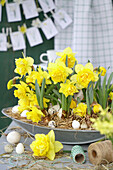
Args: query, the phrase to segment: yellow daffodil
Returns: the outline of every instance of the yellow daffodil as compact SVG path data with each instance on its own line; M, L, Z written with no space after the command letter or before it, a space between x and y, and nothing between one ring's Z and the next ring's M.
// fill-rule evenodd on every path
M68 76L68 75L72 73L72 70L70 68L66 67L66 66L63 62L59 61L60 62L50 63L48 64L48 68L47 68L49 72L50 77L51 77L55 84L59 82L64 82Z
M39 66L38 70L40 77L41 81L39 82L39 86L40 86L44 78L45 78L46 82L46 84L51 84L50 77L50 76L47 72L42 70L40 66ZM37 81L38 83L38 78Z
M31 90L28 92L27 92L25 97L23 99L23 97L18 101L19 107L19 111L21 112L25 110L28 110L32 107L37 105L38 107L38 104L35 92Z
M113 92L110 92L109 95L109 97L112 101L113 97Z
M106 110L101 110L101 113L100 113L98 118L94 119L95 118L91 118L91 121L94 123L93 126L96 130L100 131L100 133L106 135L106 137L111 138L113 139L113 117L112 113L108 112L108 108L104 109Z
M31 73L27 76L26 77L26 81L27 83L31 83L35 84L36 79L39 79L39 73L35 71L31 71Z
M36 134L35 137L36 140L32 142L32 145L31 143L30 148L33 150L34 154L33 153L34 156L43 157L47 157L51 160L54 160L55 156L55 153L59 152L63 147L63 146L59 141L55 141L55 135L53 130L51 130L47 135L43 134Z
M17 76L13 78L14 79L9 80L7 84L7 88L8 90L12 88L15 83L16 85L16 80L20 78L20 77Z
M20 112L24 111L25 110L29 110L30 105L30 101L28 97L26 95L26 97L19 99L18 104L19 104L18 109Z
M106 73L106 69L103 67L99 67L98 69L97 66L94 70L95 73L100 74L102 75L100 76L104 76Z
M47 103L51 101L50 100L45 98L43 98L44 109L45 108L49 107L48 106Z
M27 84L21 81L20 80L20 84L16 84L12 86L14 86L18 89L16 90L14 90L14 96L19 98L20 99L26 97L26 93L30 91L30 90Z
M90 81L93 81L94 82L98 80L98 74L94 73L93 70L93 65L91 63L87 63L84 67L82 64L77 64L75 67L75 72L78 74L73 75L71 78L71 80L75 82L77 87L78 88L80 89L87 88L88 85Z
M38 105L38 103L36 95L34 91L32 90L31 89L29 93L27 93L28 98L30 102L30 107L37 105Z
M20 74L21 76L25 76L28 72L29 75L31 72L34 61L34 59L30 57L23 57L25 58L20 58L15 60L16 66L16 70L15 68L14 72Z
M34 83L35 85L36 78L39 85L40 87L44 78L46 79L46 84L51 84L50 77L50 76L46 71L42 71L40 66L38 69L38 71L39 72L33 71L27 76L26 77L26 82L29 83Z
M22 34L26 33L26 29L27 31L26 26L25 27L24 25L20 27L20 32L24 33Z
M78 92L77 88L76 87L70 80L66 80L66 83L62 83L60 84L61 88L60 88L59 92L62 93L67 97L70 95L72 95L73 97L74 93Z
M27 117L27 119L31 119L33 122L37 122L38 123L41 119L42 116L45 116L42 111L37 108L38 107L32 106L34 107L30 107L31 111L26 113Z
M97 105L94 105L93 109L94 113L99 113L101 111L102 107L100 104L95 104Z
M6 0L1 0L0 3L3 7L4 6L6 2Z
M103 76L106 74L106 69L104 67L100 67L99 69L102 77Z
M77 102L72 99L71 101L70 108L72 109L76 108L77 104Z
M60 56L61 58L57 60L59 60L65 63L66 61L66 55L68 58L68 67L71 68L74 66L75 62L76 61L77 61L75 57L75 53L73 53L71 48L69 47L67 47L67 48L62 51L64 52L56 52L56 55Z
M85 117L87 109L87 104L81 103L79 103L77 107L73 109L73 111L75 114L80 116L81 117Z

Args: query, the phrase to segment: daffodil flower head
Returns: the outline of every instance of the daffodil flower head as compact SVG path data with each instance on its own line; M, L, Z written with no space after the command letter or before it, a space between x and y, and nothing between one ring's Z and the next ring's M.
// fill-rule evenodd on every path
M30 92L30 90L27 84L22 81L20 81L20 84L18 84L12 85L18 89L16 90L14 90L14 96L19 98L20 99L26 97L26 93L29 92Z
M78 90L79 89L87 88L90 81L94 82L98 80L98 74L94 73L93 70L93 65L91 63L87 63L84 67L82 64L77 64L75 67L75 72L78 74L76 74L71 77L71 80L75 82L77 86Z
M77 107L77 102L72 99L71 101L70 108L73 109Z
M40 156L38 157L44 156L42 157L47 157L51 160L54 160L55 156L55 153L59 152L63 147L63 146L59 141L55 141L55 135L53 130L51 130L47 135L43 134L36 134L35 137L36 140L32 142L30 146L34 153L33 155L36 156Z
M60 85L61 87L59 91L61 93L63 93L67 98L70 94L71 95L73 96L75 92L76 94L78 91L76 87L73 82L69 81L71 80L66 80L66 82L65 83L61 83Z
M94 70L94 72L101 75L101 76L105 76L106 72L106 69L103 67L99 67L98 69L97 66Z
M81 117L85 117L87 110L87 104L81 103L79 103L77 107L73 109L73 113L75 113L75 114L80 116Z
M108 111L108 109L107 107L104 111L103 108L100 113L98 118L94 119L95 118L91 118L91 121L94 123L93 126L96 130L100 131L100 133L106 135L107 138L113 139L113 117L112 113ZM113 140L112 141L113 143Z
M19 99L18 104L19 104L18 109L20 112L20 113L24 111L25 110L29 110L30 102L29 98L26 96L26 97Z
M9 80L7 84L7 88L8 90L12 88L15 83L16 85L16 80L21 78L17 76L13 78L14 79Z
M32 110L26 113L27 117L27 119L31 119L33 122L37 122L38 123L41 119L42 115L44 117L45 116L42 111L37 108L37 107L34 106L29 108Z
M73 53L71 48L69 47L67 47L67 48L62 51L64 52L56 52L56 56L57 55L61 57L60 60L61 61L65 63L66 61L66 55L68 58L68 67L71 68L74 66L76 60L77 61L76 57L75 59L75 53Z
M19 30L21 31L19 32L23 32L21 33L25 34L27 29L26 30L26 26L22 25Z
M27 83L31 83L35 84L36 79L40 87L42 84L42 82L45 77L46 83L47 84L51 84L50 76L47 72L42 70L40 66L39 67L37 72L35 71L31 71L31 73L27 76L26 77L26 81Z
M15 59L16 69L15 68L14 72L20 74L21 76L21 77L26 75L27 73L30 74L31 72L34 61L34 59L30 57L25 57L23 58Z
M109 97L112 101L113 97L113 92L110 92L109 95Z
M101 111L102 107L100 104L95 104L97 105L94 105L93 109L94 113L99 113Z
M57 61L54 63L50 63L48 64L48 68L47 68L49 72L49 74L55 84L59 82L64 82L68 76L68 75L72 73L72 70L70 68L66 67L66 66L63 62L59 61L58 63Z
M3 7L4 6L6 2L6 0L1 0L0 3Z

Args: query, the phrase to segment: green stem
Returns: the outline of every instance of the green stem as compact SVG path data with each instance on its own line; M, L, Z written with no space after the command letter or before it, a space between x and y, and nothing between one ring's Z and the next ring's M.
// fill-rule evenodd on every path
M65 97L63 93L62 96L62 110L65 110Z
M86 97L87 109L89 116L91 114L91 110L90 105L88 93L88 89L86 89Z
M67 111L67 99L64 95L64 101L65 105L64 103L65 111Z
M36 95L39 106L40 106L40 88L38 82L37 84L37 79L35 82L35 87Z
M72 95L68 96L67 105L67 110L69 113L70 105L72 100L72 96L70 96Z
M111 108L112 114L113 112L113 100L112 98Z
M45 81L46 83L45 77L42 82L41 90L40 95L40 108L42 111L44 107L43 104L43 99L45 86Z

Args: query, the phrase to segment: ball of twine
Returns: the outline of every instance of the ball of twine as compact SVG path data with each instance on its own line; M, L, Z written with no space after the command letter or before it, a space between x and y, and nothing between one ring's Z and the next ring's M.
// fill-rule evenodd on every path
M88 149L88 153L89 159L92 164L96 165L103 164L101 163L106 164L112 162L113 162L113 153L112 142L110 140L106 140L101 142L95 143L93 143L89 145Z

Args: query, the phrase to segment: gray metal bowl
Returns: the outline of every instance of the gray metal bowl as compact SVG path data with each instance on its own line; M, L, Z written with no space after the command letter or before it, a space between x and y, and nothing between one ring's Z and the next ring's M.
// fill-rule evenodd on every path
M55 128L53 129L55 133L55 138L58 142L59 141L64 144L72 144L70 145L77 144L86 144L90 143L95 142L97 141L105 138L105 136L100 134L100 132L95 130L79 130L63 129ZM40 133L40 134L42 133L46 134L52 129L48 127L43 127L24 122L20 120L18 120L14 118L13 118L6 114L6 110L9 108L4 108L3 110L2 108L2 113L6 116L12 119L13 120L26 131L32 135L34 136L35 134Z

